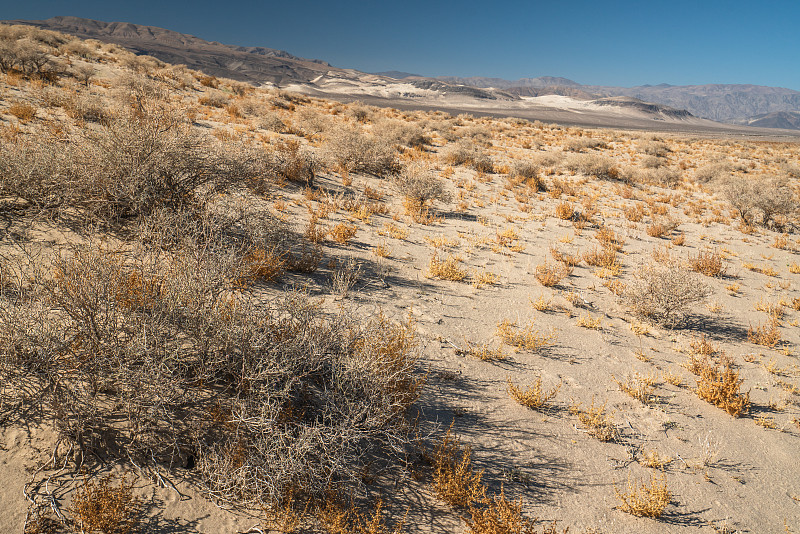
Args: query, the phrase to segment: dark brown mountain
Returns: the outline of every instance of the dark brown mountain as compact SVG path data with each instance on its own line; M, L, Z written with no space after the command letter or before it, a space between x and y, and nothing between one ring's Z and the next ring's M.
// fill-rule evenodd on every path
M220 76L253 83L269 82L278 85L306 82L332 69L330 65L322 61L300 58L282 50L258 47L245 47L222 44L165 29L122 22L105 22L75 17L55 17L39 21L16 20L3 22L13 24L25 24L87 38L118 44L138 54L147 54L169 63L183 64L211 75Z

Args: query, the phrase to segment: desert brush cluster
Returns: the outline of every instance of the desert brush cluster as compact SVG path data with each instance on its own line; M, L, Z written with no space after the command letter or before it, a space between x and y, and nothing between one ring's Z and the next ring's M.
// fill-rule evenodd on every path
M343 103L221 79L103 43L21 26L0 26L0 473L14 485L0 515L25 534L63 532L210 531L224 523L236 532L468 532L474 534L585 532L787 531L800 523L797 465L800 458L800 224L800 143L581 128L527 121Z

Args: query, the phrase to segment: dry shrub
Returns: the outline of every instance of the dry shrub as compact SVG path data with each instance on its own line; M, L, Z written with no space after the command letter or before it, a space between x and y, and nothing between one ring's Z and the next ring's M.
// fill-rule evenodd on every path
M642 158L641 164L644 168L649 169L657 169L662 167L668 164L668 160L661 157L651 156L646 157Z
M646 467L662 470L673 461L671 457L661 457L656 450L644 450L641 457L638 460L640 464Z
M602 140L584 137L577 137L579 138L570 139L564 146L564 151L579 152L584 152L590 149L595 149L606 148L606 144Z
M244 257L244 263L247 265L245 278L265 282L271 282L276 280L284 271L286 262L285 257L285 253L280 252L276 247L269 249L257 246L248 252Z
M678 225L674 223L654 222L647 226L646 231L648 236L656 238L660 238L672 232Z
M754 329L751 324L748 328L748 340L755 344L770 347L774 347L780 342L781 338L779 327L780 323L778 314L773 313L765 323L759 323Z
M324 148L329 161L335 166L349 173L359 172L381 176L397 174L399 168L395 151L392 145L384 139L366 133L357 127L346 126L326 132L326 142Z
M722 162L717 162L706 165L699 168L695 171L695 180L702 183L718 182L729 176L734 171L734 166L729 162L726 161Z
M561 382L548 391L545 391L542 384L542 378L538 377L536 381L524 390L512 383L510 379L507 380L508 384L507 390L510 396L523 406L536 410L541 410L547 408L550 402L557 394L563 382Z
M536 278L544 287L552 287L557 285L566 277L572 274L573 269L570 265L563 263L553 264L547 263L537 265L535 273Z
M269 112L262 114L258 122L259 128L277 133L281 133L285 132L287 127L286 125L277 113L273 112Z
M198 98L198 103L205 106L222 109L230 105L230 101L227 95L219 91L215 91L211 92L207 92Z
M786 176L764 176L757 178L733 177L727 180L721 187L722 194L731 203L744 225L751 226L757 222L764 226L779 227L778 219L791 216L797 209L797 200L789 180Z
M582 312L578 319L576 324L581 327L589 329L601 330L603 328L602 323L601 317L594 317L588 312ZM573 302L573 306L580 304L577 300Z
M719 277L724 275L726 269L725 265L725 261L718 250L708 250L698 251L697 256L689 258L689 264L692 270L710 277Z
M488 285L495 285L499 283L500 279L499 275L490 271L484 270L474 274L472 282L473 287L480 289Z
M653 394L654 390L654 383L655 379L651 376L647 377L642 377L637 372L632 376L626 376L624 381L619 381L615 378L613 379L617 384L621 390L644 404L651 404L655 399Z
M591 404L586 410L582 409L580 403L570 406L570 413L577 416L580 421L586 428L588 434L604 442L611 441L615 439L617 435L617 430L610 414L605 411L605 404L596 407L593 398Z
M75 490L70 510L74 524L81 532L107 534L126 534L137 528L140 522L141 504L138 498L132 495L133 482L129 482L123 477L114 485L115 477L110 474L96 481L88 478Z
M590 251L588 251L583 254L583 258L587 265L604 268L612 268L618 265L617 258L617 252L612 248L600 248L596 247Z
M431 139L420 126L403 121L387 119L376 123L373 129L376 135L389 141L394 144L411 148L422 147L431 143Z
M667 487L666 477L664 473L659 477L652 473L649 485L644 482L634 484L629 476L627 484L627 491L621 491L614 485L615 494L621 503L619 508L625 512L640 517L659 518L669 504L672 496Z
M69 118L79 121L102 124L111 118L111 113L100 99L94 98L89 95L76 93L68 96L60 100L59 103Z
M574 255L567 253L561 251L555 244L551 244L549 248L552 257L557 261L571 267L574 267L579 265L581 261L580 255Z
M526 186L531 192L546 191L546 186L543 179L539 176L540 170L539 166L534 163L526 162L515 162L508 176L508 180L513 188L521 184Z
M674 262L660 263L646 262L635 273L635 278L627 284L622 297L623 302L637 315L669 328L675 328L685 321L692 305L702 301L712 293L710 287L693 273L686 271Z
M315 504L315 515L320 524L324 528L326 533L333 534L399 534L403 533L404 519L401 519L392 530L386 524L383 517L383 503L380 499L375 503L372 512L362 512L352 500L349 504L345 504L335 496L326 496L323 502ZM293 529L280 528L280 532L294 532Z
M450 201L450 196L445 187L445 182L439 178L435 176L431 168L423 164L413 163L405 166L402 170L394 179L395 188L404 196L407 209L416 214L428 212L433 201L438 200L444 202Z
M486 498L485 493L486 489L482 482L483 471L474 472L471 459L472 451L469 445L462 447L458 439L452 435L452 423L442 440L428 457L433 467L433 488L437 495L446 503L457 508L464 509L485 502Z
M301 293L290 292L267 303L230 287L242 273L239 257L214 242L164 256L149 254L125 255L92 247L80 248L52 259L46 272L35 272L28 285L0 294L0 380L25 386L0 392L3 406L35 402L62 438L89 454L131 459L141 465L181 465L193 458L198 482L210 496L223 502L268 507L281 502L290 488L301 488L305 496L361 487L364 466L378 458L399 459L409 442L407 410L418 395L420 381L414 377L414 334L410 323L395 324L380 316L362 320L342 308L330 315Z
M739 377L739 372L733 370L731 360L724 358L720 358L720 363L713 364L707 355L701 359L695 358L690 359L689 370L698 376L696 393L698 397L722 409L732 416L737 417L749 409L749 393L740 393L740 387L743 382Z
M523 516L522 511L523 506L521 500L513 501L507 499L502 488L500 494L489 499L480 505L474 505L470 507L470 517L465 519L470 534L536 534L535 521ZM545 534L549 532L557 534L554 528L552 531L545 530Z
M304 185L308 187L313 187L318 164L312 153L295 140L281 141L273 148L268 161L269 172L278 178Z
M456 351L456 354L463 355L468 355L479 359L483 361L504 361L508 357L501 347L495 349L491 349L488 344L482 344L476 347L470 344L466 350L461 349Z
M572 203L564 201L560 203L556 206L555 213L557 217L563 220L571 220L575 214L575 212Z
M635 180L641 182L670 188L675 186L681 181L681 173L677 170L666 166L662 166L657 168L642 170L636 173Z
M443 280L458 281L462 281L467 278L468 272L459 266L460 260L450 255L443 261L439 259L437 254L434 254L430 260L426 276L434 278L438 278Z
M653 140L642 143L639 147L640 151L644 154L654 157L664 158L672 152L672 151L667 144L662 142Z
M361 266L354 258L348 258L347 261L341 262L334 271L331 277L331 284L333 292L337 295L342 298L346 297L351 289L355 286L359 279L361 274Z
M506 344L517 348L532 351L537 351L543 348L554 344L557 334L553 329L548 333L543 333L534 327L532 323L521 329L515 322L505 319L498 324L496 335Z
M595 232L595 237L601 244L605 248L610 248L618 251L622 250L625 240L617 233L607 227L602 227Z
M236 182L243 182L264 172L263 156L244 147L229 146L224 149L192 132L189 126L174 115L157 111L125 111L104 122L101 128L83 131L65 140L38 133L21 143L0 145L0 194L21 198L34 208L51 216L79 210L85 217L107 224L115 224L131 218L141 218L160 208L180 208L196 204L202 194L211 189L223 189Z
M469 166L478 172L489 173L493 172L494 166L491 159L478 144L468 139L462 138L445 152L445 161L451 165L456 165Z
M345 223L337 223L327 234L336 242L340 244L346 244L356 235L358 228L356 225L349 225Z
M623 209L623 213L627 220L634 222L641 222L643 219L645 214L643 204L636 204L633 206L629 206Z
M613 180L619 178L619 171L612 161L602 156L594 154L577 154L567 159L564 164L565 168L573 172L577 172L604 180Z
M35 107L27 103L23 102L13 102L9 107L8 112L12 115L18 118L21 122L26 122L30 121L34 119L37 111Z

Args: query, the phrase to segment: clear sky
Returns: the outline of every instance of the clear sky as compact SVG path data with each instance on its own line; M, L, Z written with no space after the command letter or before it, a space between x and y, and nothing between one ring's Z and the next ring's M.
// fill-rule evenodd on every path
M514 1L492 0L448 2L439 0L353 1L255 0L135 1L0 0L0 19L41 19L64 15L157 26L225 43L283 49L299 56L322 59L335 66L366 71L400 70L423 75L485 76L512 79L547 75L567 77L583 84L608 85L738 83L779 86L800 90L800 0L780 1L705 0L641 1Z

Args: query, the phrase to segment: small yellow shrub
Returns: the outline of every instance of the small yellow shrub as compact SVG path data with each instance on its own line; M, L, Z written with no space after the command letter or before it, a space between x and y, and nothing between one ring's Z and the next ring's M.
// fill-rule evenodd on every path
M136 528L139 524L140 502L132 493L133 483L123 478L115 486L114 481L115 477L110 474L98 480L87 479L76 489L70 509L75 524L82 532L108 534L127 534Z
M756 344L769 347L774 347L780 342L781 338L779 327L779 321L777 316L773 315L767 322L758 324L754 329L751 325L748 329L748 340L753 343Z
M476 504L485 502L486 498L485 493L486 489L482 482L483 471L473 472L471 460L471 446L462 447L458 439L452 435L452 424L441 442L429 457L433 467L433 489L442 500L453 507L464 509Z
M614 380L623 392L645 404L653 403L654 397L653 395L655 379L653 376L643 377L636 373L634 375L626 377L624 381L619 381L614 378Z
M28 103L20 102L15 102L9 107L8 112L12 115L16 117L23 122L27 122L34 119L36 114L36 108Z
M639 517L659 518L671 499L671 494L667 488L666 477L663 473L659 478L653 473L649 485L643 482L635 484L628 477L627 491L621 491L614 484L615 494L621 503L619 508L623 511Z
M551 330L550 332L545 334L534 328L533 324L530 324L524 328L521 328L514 322L505 319L497 326L497 334L503 342L518 349L522 349L532 351L536 351L540 349L553 344L557 336L556 332Z
M564 264L554 265L547 263L537 265L535 275L536 279L545 287L551 287L560 283L563 279L571 274L573 270L571 266Z
M555 209L555 213L557 217L563 220L569 220L573 218L574 214L574 209L572 204L566 201L558 204Z
M512 383L510 379L507 380L508 386L507 390L510 396L523 406L536 410L541 410L548 407L549 403L557 394L563 382L561 382L548 391L545 391L542 384L542 378L539 376L535 382L524 390Z
M689 258L689 265L693 271L712 277L716 277L723 276L725 272L725 267L723 257L718 251L705 250L698 252L697 256Z
M696 393L698 397L722 409L735 418L749 409L749 393L740 393L740 387L744 380L739 378L739 372L732 369L729 360L717 365L712 364L707 358L694 365L695 371L698 376Z
M357 234L357 226L343 223L339 223L330 230L328 235L336 242L340 244L345 244Z
M584 411L579 403L570 407L570 413L577 416L581 423L586 427L588 434L604 442L611 441L617 437L617 429L611 418L610 414L606 413L605 408L606 404L596 407L593 399L590 406Z
M432 278L436 278L444 280L457 281L463 281L468 275L467 271L463 269L459 266L459 259L450 255L443 261L438 258L438 255L434 254L430 260L426 276Z

